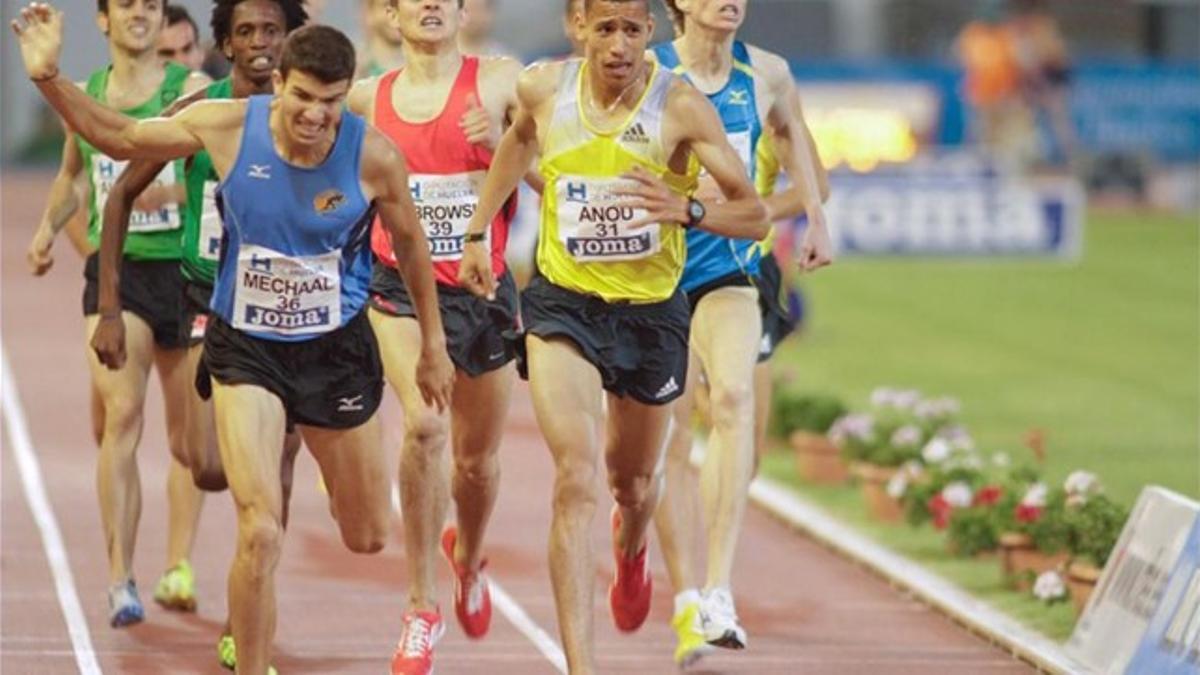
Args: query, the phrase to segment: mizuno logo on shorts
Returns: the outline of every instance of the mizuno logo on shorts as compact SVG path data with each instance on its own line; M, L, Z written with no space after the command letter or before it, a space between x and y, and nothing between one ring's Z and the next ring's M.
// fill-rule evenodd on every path
M679 387L673 375L667 383L662 386L656 394L655 397L660 400L665 398L679 391Z
M356 396L340 398L338 399L339 403L337 410L339 412L356 412L364 410L364 407L362 403L363 395L361 394Z

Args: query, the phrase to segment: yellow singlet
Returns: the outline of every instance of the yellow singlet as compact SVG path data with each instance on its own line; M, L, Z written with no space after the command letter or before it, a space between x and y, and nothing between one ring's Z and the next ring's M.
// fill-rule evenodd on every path
M668 92L675 76L654 64L648 86L631 115L613 130L600 130L587 120L583 110L584 61L574 60L566 62L539 169L545 181L537 258L539 270L551 283L578 293L597 296L608 302L654 303L669 299L676 290L687 255L683 228L675 223L654 224L631 230L625 226L641 217L644 212L619 205L623 198L613 195L627 183L620 176L637 165L663 178L675 190L690 195L695 189L697 175L680 176L667 169L668 158L662 144L662 128Z

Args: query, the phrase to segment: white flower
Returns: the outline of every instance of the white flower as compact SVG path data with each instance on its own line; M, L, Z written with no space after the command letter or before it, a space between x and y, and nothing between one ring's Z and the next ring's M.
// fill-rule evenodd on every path
M1079 470L1071 473L1067 478L1064 484L1064 488L1068 495L1087 495L1096 493L1100 491L1100 485L1096 475L1086 471Z
M879 408L890 407L894 399L895 390L885 387L878 387L871 392L870 399L871 405Z
M950 397L927 399L917 402L914 408L914 413L919 419L926 420L930 420L942 418L948 418L958 414L961 409L961 405L958 400Z
M1033 589L1033 595L1039 599L1047 602L1063 598L1065 597L1067 592L1066 585L1061 575L1056 570L1049 570L1039 575L1036 580Z
M893 475L886 485L886 493L892 498L898 500L902 498L907 490L909 482L909 477L905 471L899 471Z
M955 481L945 486L940 494L947 503L956 508L964 508L971 505L973 498L973 492L969 485L961 481Z
M935 437L926 444L922 451L922 456L927 464L939 464L948 458L951 453L951 445L944 439Z
M921 399L920 391L915 390L901 390L893 392L892 406L899 410L911 410Z
M1002 468L1007 468L1011 463L1010 456L1004 452L995 452L991 458L992 463L995 467Z
M1021 505L1029 507L1044 507L1046 504L1046 500L1048 493L1048 489L1046 485L1040 481L1030 486L1021 500Z
M916 446L922 440L922 433L920 429L913 425L904 425L895 430L891 438L891 445L902 448Z

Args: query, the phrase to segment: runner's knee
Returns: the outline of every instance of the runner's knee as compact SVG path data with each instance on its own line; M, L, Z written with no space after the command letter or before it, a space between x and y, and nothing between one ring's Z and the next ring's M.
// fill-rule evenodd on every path
M105 409L103 434L126 432L139 427L142 421L143 401L129 396L112 396L106 400L104 404Z
M484 484L495 479L499 473L499 463L495 453L486 453L456 454L454 460L455 479L474 485Z
M651 472L633 472L619 473L610 471L609 478L609 486L611 494L617 503L623 507L637 509L641 508L649 497L651 491L653 476Z
M740 383L723 383L713 386L710 397L712 422L714 426L727 427L743 421L752 420L753 410L753 390L750 381Z
M386 506L354 523L343 523L339 521L343 543L351 552L363 554L373 554L382 550L386 544L388 515Z
M444 447L449 427L444 419L432 411L422 411L414 414L411 422L406 422L406 433L410 443L422 448L433 449Z
M595 467L585 461L560 461L557 468L554 492L554 505L556 509L578 507L594 507L596 499L594 487L595 481Z
M238 556L241 561L255 576L267 576L273 571L278 561L282 543L282 528L279 518L264 508L251 507L240 510L238 526Z

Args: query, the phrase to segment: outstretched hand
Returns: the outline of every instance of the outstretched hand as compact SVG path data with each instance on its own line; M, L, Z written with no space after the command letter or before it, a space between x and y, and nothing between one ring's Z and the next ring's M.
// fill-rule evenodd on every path
M11 26L17 37L26 70L30 78L36 80L52 79L58 72L58 64L63 42L63 14L48 3L35 2L20 10L20 18L12 21Z

